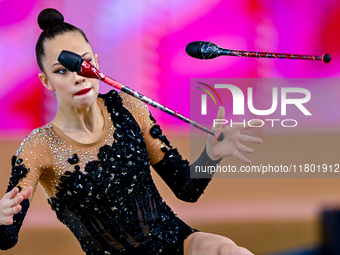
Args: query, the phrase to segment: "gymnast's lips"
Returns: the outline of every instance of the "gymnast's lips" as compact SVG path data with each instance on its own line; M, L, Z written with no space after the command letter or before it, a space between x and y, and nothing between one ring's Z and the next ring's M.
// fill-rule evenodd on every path
M88 89L85 89L78 91L75 95L79 96L77 95L83 95L87 93L92 89L90 88L86 88Z

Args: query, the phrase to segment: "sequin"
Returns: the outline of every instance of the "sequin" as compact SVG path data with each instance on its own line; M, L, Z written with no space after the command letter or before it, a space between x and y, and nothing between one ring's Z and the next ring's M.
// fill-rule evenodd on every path
M68 163L73 164L77 164L79 161L78 155L77 154L73 154L73 156L68 159Z

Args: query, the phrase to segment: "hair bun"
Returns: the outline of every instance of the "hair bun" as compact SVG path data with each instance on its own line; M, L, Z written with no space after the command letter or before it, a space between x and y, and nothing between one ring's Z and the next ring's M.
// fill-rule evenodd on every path
M40 28L44 31L53 26L64 22L64 18L62 14L58 11L56 9L48 8L40 12L39 16L38 17L38 23Z

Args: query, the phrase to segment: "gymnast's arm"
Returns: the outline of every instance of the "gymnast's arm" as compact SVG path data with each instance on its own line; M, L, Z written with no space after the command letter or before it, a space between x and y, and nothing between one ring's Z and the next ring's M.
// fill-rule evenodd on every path
M5 250L9 249L15 246L17 242L18 238L18 234L25 216L29 207L29 198L32 194L33 189L31 185L23 192L19 193L19 188L15 187L10 191L6 193L0 201L0 249Z
M124 94L122 94L124 105L131 111L139 125L145 142L147 151L150 156L150 161L152 166L179 199L189 202L196 202L210 181L212 176L208 174L198 179L195 170L195 166L217 166L223 157L233 156L245 163L250 163L250 160L243 156L240 152L252 153L254 150L242 144L242 142L246 142L261 143L262 139L240 134L241 131L250 127L248 126L221 127L223 125L216 125L212 130L224 132L225 138L222 142L216 141L214 137L209 134L206 146L198 160L190 165L188 161L183 159L176 149L172 148L171 144L163 134L160 128L144 104L138 100ZM224 119L224 108L221 106L217 115L217 119ZM253 123L253 127L261 123Z
M164 158L152 166L179 199L188 202L196 202L203 192L211 180L212 175L208 174L202 178L202 175L198 179L195 175L195 170L196 166L215 166L220 163L221 159L216 160L212 160L207 154L205 148L201 155L193 164L189 164L188 160L183 160L181 156L176 149L169 149L165 153ZM190 176L190 172L192 173Z
M0 250L6 250L15 246L18 240L18 234L29 207L39 179L41 175L42 164L41 157L39 153L39 149L42 145L37 148L35 145L33 150L32 145L36 143L35 138L31 136L23 142L18 151L17 156L13 156L11 164L12 166L11 176L7 190L5 194L0 201Z
M180 155L177 149L173 148L167 138L163 135L159 125L156 124L151 114L150 113L151 124L146 129L144 137L152 166L155 170L169 187L178 199L188 202L196 202L203 193L205 189L211 180L212 176L211 174L202 174L201 172L199 177L195 171L197 165L199 167L204 166L215 166L219 164L222 158L214 160L208 155L205 147L200 156L195 162L191 164Z
M225 127L219 126L215 127L215 131L223 132L224 136L224 141L217 141L213 136L208 135L206 146L198 159L192 164L190 166L188 161L182 159L177 150L172 148L170 144L162 134L158 125L153 125L150 129L151 137L161 139L166 146L160 149L165 153L163 158L157 162L154 158L155 153L154 152L150 154L152 166L163 179L179 199L189 202L196 202L205 189L213 176L208 172L202 175L202 173L196 172L196 167L212 166L216 167L224 157L233 156L235 157L244 163L249 164L250 160L244 156L241 152L253 153L253 149L241 144L244 142L261 143L261 139L256 137L240 134L240 131L250 127L237 126L231 127ZM220 108L217 119L224 119L224 108ZM145 138L147 145L149 139L146 134L144 140ZM157 148L156 146L146 146L150 149ZM261 123L253 123L253 125L258 125Z

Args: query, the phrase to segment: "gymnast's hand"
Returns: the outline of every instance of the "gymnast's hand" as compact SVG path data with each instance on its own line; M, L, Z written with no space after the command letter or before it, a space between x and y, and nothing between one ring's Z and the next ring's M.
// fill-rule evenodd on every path
M240 132L243 130L251 128L246 122L245 126L241 124L236 124L232 126L226 126L222 127L222 124L217 124L211 129L217 132L220 131L224 133L224 141L217 141L214 136L208 134L208 138L206 148L207 153L211 159L216 160L219 158L225 158L223 157L233 156L243 162L247 164L252 163L249 159L242 155L241 152L252 153L255 151L253 149L246 146L241 143L261 143L263 139L246 135L242 135ZM217 119L225 119L225 112L224 107L220 106L217 115ZM254 121L250 123L253 126L259 126L263 123L259 121Z
M21 207L20 203L25 199L27 199L31 196L33 191L33 187L32 186L28 186L26 190L21 193L19 193L19 189L18 187L14 187L10 192L6 193L0 201L0 225L9 225L13 224L13 216L21 211Z

